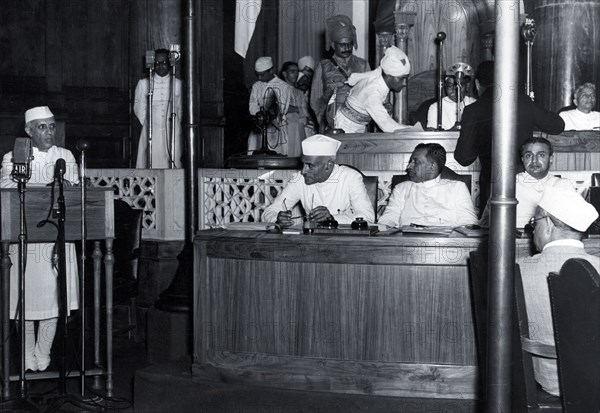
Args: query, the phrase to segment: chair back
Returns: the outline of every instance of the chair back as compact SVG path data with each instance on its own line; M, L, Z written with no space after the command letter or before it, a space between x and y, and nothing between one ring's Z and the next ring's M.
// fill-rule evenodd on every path
M378 189L378 176L367 176L361 171L357 168L351 165L345 164L340 164L340 166L344 166L359 172L362 176L365 187L373 208L375 220L377 219Z
M558 360L558 370L564 412L600 412L600 347L600 277L597 270L586 259L574 258L564 263L559 273L550 273L548 278Z
M471 193L472 181L472 175L462 175L455 172L451 169L446 166L444 166L440 175L441 178L451 180L464 182L468 189ZM394 188L398 183L410 180L408 174L402 174L400 175L393 175L390 186L390 193Z
M115 259L115 277L121 277L132 281L138 279L138 268L140 253L142 233L142 222L143 210L134 209L125 202L121 200L114 200L115 236L113 248Z

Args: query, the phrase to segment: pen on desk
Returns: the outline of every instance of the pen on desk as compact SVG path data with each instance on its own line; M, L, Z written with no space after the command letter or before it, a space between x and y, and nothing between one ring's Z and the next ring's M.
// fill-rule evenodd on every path
M284 198L282 202L285 212L286 211L288 210L286 204L286 198Z

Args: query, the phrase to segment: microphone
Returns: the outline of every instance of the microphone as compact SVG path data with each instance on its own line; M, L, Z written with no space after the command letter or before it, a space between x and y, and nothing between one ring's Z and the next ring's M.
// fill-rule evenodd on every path
M81 139L77 141L76 148L78 151L82 152L86 151L89 147L89 141L85 139Z
M64 178L64 176L66 169L66 163L64 159L60 158L56 160L54 172L54 179L58 179L59 183L63 184L62 183Z
M438 32L436 36L436 40L437 42L441 42L445 40L446 38L446 33L444 32Z
M170 63L171 66L175 66L178 62L180 59L180 45L178 44L171 44L170 47L169 59Z
M145 67L148 69L152 70L154 69L155 59L155 51L153 50L148 50L146 51L145 60Z
M16 138L14 145L12 163L13 161L13 170L12 172L13 180L29 180L31 176L31 160L33 159L32 152L32 143L31 138Z

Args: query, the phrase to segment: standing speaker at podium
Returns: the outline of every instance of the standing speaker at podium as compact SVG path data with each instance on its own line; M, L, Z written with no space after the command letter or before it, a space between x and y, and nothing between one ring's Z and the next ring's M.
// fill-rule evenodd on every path
M25 275L25 348L26 370L45 370L50 362L50 352L56 331L59 311L58 296L57 270L54 255L55 243L29 243L27 247L27 255ZM54 145L56 126L54 115L46 105L27 110L25 114L25 131L31 139L32 150L31 175L28 184L34 186L45 186L54 182L55 176L55 165L59 159L65 160L64 179L66 185L79 183L78 168L73 154L68 150ZM66 243L67 304L70 310L78 308L78 285L77 258L74 243ZM13 243L10 247L10 257L13 264L10 271L10 319L19 319L17 312L19 296L18 269L18 245ZM23 155L17 152L23 150L15 145L15 150L3 155L0 188L12 188L17 186L11 175L13 171L13 158L16 164ZM35 327L36 321L38 325L36 338ZM29 225L36 225L38 222L30 222Z

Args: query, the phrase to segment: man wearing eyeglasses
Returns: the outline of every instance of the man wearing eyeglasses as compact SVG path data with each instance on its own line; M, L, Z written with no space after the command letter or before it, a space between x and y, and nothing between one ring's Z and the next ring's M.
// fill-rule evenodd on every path
M344 102L351 87L345 83L351 74L367 72L371 68L366 60L353 55L353 49L357 49L356 29L350 18L344 15L336 15L327 19L326 23L327 27L326 34L333 54L330 58L322 60L317 64L314 75L311 90L310 105L316 114L320 133L326 133L334 127L335 114Z
M571 258L581 258L590 262L600 272L600 258L586 253L582 241L588 228L599 216L595 208L574 191L557 188L548 188L543 194L535 213L529 222L534 229L534 244L539 254L518 261L522 275L527 312L530 325L535 326L531 331L531 339L544 344L554 345L554 336L547 278L549 272L558 272L566 261ZM556 396L560 396L556 360L533 356L533 361L535 378L545 391Z
M176 168L181 168L182 145L181 134L182 84L180 79L175 78L175 108L172 110L171 75L170 51L164 49L156 49L155 54L153 81L152 104L152 169L169 168L172 160ZM148 97L150 85L149 78L144 78L139 80L135 90L133 110L142 127L138 148L136 168L147 168L148 152ZM175 147L173 160L171 159L171 152L170 125L171 113L175 113Z

